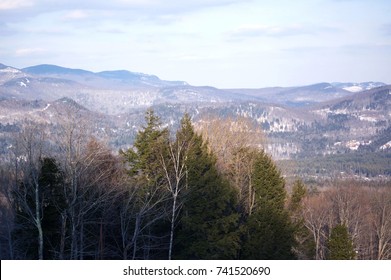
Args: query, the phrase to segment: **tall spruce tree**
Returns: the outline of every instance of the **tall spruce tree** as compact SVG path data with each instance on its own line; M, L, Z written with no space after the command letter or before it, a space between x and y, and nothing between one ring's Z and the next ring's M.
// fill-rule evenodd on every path
M349 235L348 229L346 225L339 224L335 226L332 230L328 241L329 259L332 260L350 260L354 259L356 255L351 237Z
M43 192L42 196L44 204L43 209L43 218L42 223L44 234L44 259L54 259L58 258L61 250L60 246L62 241L61 238L62 215L66 210L66 199L63 192L64 184L64 175L59 168L56 161L52 158L44 158L42 161L42 165L39 180L39 184L42 186Z
M169 142L168 153L168 158L160 157L167 181L167 189L170 194L171 205L171 215L169 215L170 224L170 235L168 259L172 259L174 242L175 228L179 219L181 207L183 202L182 195L187 187L187 182L186 178L187 170L186 162L189 150L193 143L194 134L190 118L190 116L186 113L182 119L180 128L177 132L175 141Z
M276 166L270 157L263 151L255 151L256 155L254 163L252 176L253 186L255 193L255 205L251 215L245 218L243 242L241 256L244 259L291 259L295 257L291 250L294 243L294 229L288 212L285 208L286 195L285 186L285 182Z
M131 188L135 188L135 204L130 215L134 218L133 238L133 258L160 258L164 257L163 253L166 245L165 237L168 236L168 230L167 216L169 211L167 202L168 194L166 188L167 182L161 162L161 157L166 157L169 138L169 133L168 129L162 129L160 119L151 108L146 111L145 118L146 124L138 133L133 147L122 153L128 166ZM141 255L136 255L139 250Z
M161 149L167 144L169 135L168 129L162 129L160 119L154 112L153 109L148 109L145 114L146 127L144 125L137 135L134 144L134 149L132 148L122 153L125 157L130 168L130 175L139 175L149 183L147 184L156 184L163 175L161 171L160 159Z
M190 118L184 118L180 129L177 134L178 138L191 140L186 156L186 189L182 194L183 205L177 234L176 245L174 252L175 257L181 259L231 259L236 258L239 245L239 240L237 231L238 219L238 215L235 210L236 204L236 195L234 189L219 175L215 165L216 161L213 155L208 152L207 146L203 141L202 137L196 134L191 123Z

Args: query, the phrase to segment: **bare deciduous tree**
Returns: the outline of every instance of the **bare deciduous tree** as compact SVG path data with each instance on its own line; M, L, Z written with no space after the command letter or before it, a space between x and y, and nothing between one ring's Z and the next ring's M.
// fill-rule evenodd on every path
M41 194L42 190L39 181L40 167L46 135L45 131L41 126L35 125L27 121L16 139L15 148L15 160L16 172L21 174L16 176L21 178L21 184L17 183L16 187L13 191L16 198L15 202L27 217L28 221L33 224L37 231L38 251L38 259L43 259L44 239L42 224L43 207Z
M330 218L330 211L331 203L325 199L325 194L321 193L315 196L311 197L305 199L303 206L303 212L304 224L311 233L312 234L315 246L315 259L319 260L321 259L325 259L326 255L325 248L325 243L328 237L328 225Z
M374 258L381 260L391 259L391 191L388 189L382 189L380 190L376 190L372 193L371 198L371 206L370 210L371 220L371 224L373 228L374 234L374 250L375 254Z
M264 135L260 128L249 119L242 117L222 119L215 117L207 117L196 123L195 128L206 140L210 149L216 157L218 170L230 181L237 190L239 200L245 214L250 215L255 204L254 195L255 195L251 178L254 161L254 156L257 150L263 147L265 139Z

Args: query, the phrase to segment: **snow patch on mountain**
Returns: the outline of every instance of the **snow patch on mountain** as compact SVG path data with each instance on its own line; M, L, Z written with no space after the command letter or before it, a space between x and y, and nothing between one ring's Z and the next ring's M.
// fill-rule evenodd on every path
M376 117L364 116L360 116L358 117L360 121L364 121L376 123L378 120Z
M363 91L363 88L359 86L351 86L347 87L344 87L343 89L350 92L355 92L353 93Z
M332 85L342 89L349 92L355 93L360 92L365 90L369 90L375 88L387 85L381 82L361 82L359 83L332 83Z
M380 150L384 150L389 149L391 148L391 141L388 142L380 147Z
M0 73L10 73L14 74L21 73L21 71L17 69L10 67L5 67L7 68L0 69Z

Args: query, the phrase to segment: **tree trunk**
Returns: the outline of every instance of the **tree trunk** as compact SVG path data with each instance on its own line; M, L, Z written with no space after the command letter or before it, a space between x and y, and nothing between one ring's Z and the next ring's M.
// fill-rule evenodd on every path
M63 213L61 215L62 220L61 227L61 231L60 246L59 259L62 260L64 259L65 240L66 236L66 215L67 214Z
M175 221L176 209L177 199L177 195L175 194L173 198L172 212L171 221L170 239L169 248L169 254L168 259L171 260L172 258L173 241L174 235Z
M35 221L38 232L38 256L39 260L43 260L43 245L44 247L43 240L42 219L41 216L41 208L39 196L39 184L37 183L35 183Z

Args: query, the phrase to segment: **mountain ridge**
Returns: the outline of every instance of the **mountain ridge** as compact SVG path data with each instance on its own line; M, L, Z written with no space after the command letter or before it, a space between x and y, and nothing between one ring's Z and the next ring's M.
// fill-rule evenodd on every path
M183 81L165 81L154 75L140 73L121 70L94 72L81 69L76 69L48 64L43 64L19 69L4 65L0 71L0 92L3 97L9 97L33 99L46 99L50 101L64 97L69 97L90 109L112 114L123 113L129 109L146 107L158 104L171 103L213 103L250 101L272 103L292 107L301 107L351 95L354 92L342 89L355 83L320 83L296 87L274 87L255 89L222 89L206 86L193 86ZM371 84L378 86L384 83L365 82L357 85L362 85L366 84L366 88Z
M364 153L391 154L391 86L375 82L353 83L320 83L298 87L277 87L258 89L220 89L208 86L199 87L162 81L156 75L136 74L136 79L146 78L150 83L131 83L133 72L125 71L105 71L91 74L81 69L76 69L76 73L62 68L48 68L44 71L54 70L51 74L33 74L5 65L0 65L0 150L0 154L7 151L13 133L22 127L25 119L55 128L59 117L78 113L82 119L87 119L93 123L89 126L97 138L109 139L110 146L115 150L129 147L144 121L143 115L146 109L152 107L157 112L165 126L175 129L179 124L179 120L185 112L189 113L195 123L205 123L212 116L224 119L247 118L257 127L262 129L268 140L266 144L261 142L257 144L262 146L278 160L298 160L337 155L348 155L351 159ZM374 88L357 92L343 89L354 86L364 88L375 86Z

